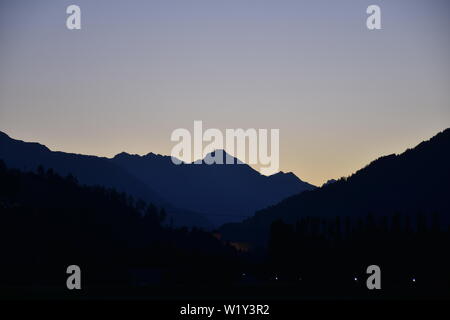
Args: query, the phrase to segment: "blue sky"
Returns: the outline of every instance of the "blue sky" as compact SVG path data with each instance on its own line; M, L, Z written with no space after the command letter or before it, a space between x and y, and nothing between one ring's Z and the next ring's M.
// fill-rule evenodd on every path
M208 0L120 1L52 0L33 1L18 0L0 2L0 129L15 138L40 142L55 150L109 156L124 151L141 154L151 152L169 154L173 145L169 136L175 128L192 128L194 120L202 120L206 128L280 128L281 171L292 171L306 181L319 185L328 179L348 175L381 155L403 151L450 125L450 22L448 1L411 0L367 1ZM366 7L377 3L382 9L382 30L370 31L365 27ZM67 31L65 8L71 4L80 5L82 12L82 30Z

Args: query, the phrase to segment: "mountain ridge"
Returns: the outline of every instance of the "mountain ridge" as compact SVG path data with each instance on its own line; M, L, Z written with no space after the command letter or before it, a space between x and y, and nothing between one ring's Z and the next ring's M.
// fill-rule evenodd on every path
M227 222L238 221L253 214L257 210L277 202L290 195L316 187L301 180L292 173L280 172L271 176L265 176L244 163L237 165L199 164L183 163L179 165L173 164L170 156L155 154L150 152L143 156L122 152L110 158L54 151L39 143L16 140L4 133L0 134L0 157L11 167L27 171L34 171L40 165L53 169L61 175L73 174L82 184L114 187L119 191L128 193L139 199L172 209L167 211L178 212L177 219L187 219L193 215L197 216L195 225L210 228ZM233 158L237 164L239 159Z
M221 229L224 239L264 244L267 239L268 230L272 222L280 219L291 224L306 216L328 218L339 216L363 216L372 213L378 215L390 215L394 213L401 213L407 215L415 215L421 213L429 214L433 212L440 213L445 221L450 220L450 167L450 129L446 129L429 139L422 142L400 154L392 154L378 158L348 177L323 186L314 190L291 196L276 204L259 211L252 217L239 224L232 224L224 225Z
M24 171L35 171L40 164L47 169L51 168L61 175L66 176L70 174L74 175L81 184L91 186L97 185L115 189L120 192L124 192L133 196L136 200L140 199L166 208L170 219L171 217L175 225L198 226L205 228L211 228L212 226L206 218L199 214L191 211L178 208L173 205L150 187L128 172L124 169L111 162L109 158L56 151L52 151L46 146L36 142L27 142L11 138L7 134L0 131L0 159L3 159L9 167L18 169Z
M139 175L143 181L154 182L153 187L160 193L171 199L177 199L177 206L203 213L213 220L216 225L226 222L227 218L219 218L224 217L242 219L251 215L257 210L263 208L269 204L274 203L292 194L315 188L316 187L303 181L292 173L286 173L280 172L270 176L265 176L238 159L231 156L235 165L219 164L206 164L204 160L211 156L215 152L223 152L224 160L229 154L222 150L216 150L204 156L201 162L173 164L169 156L154 155L148 156L130 155L125 153L121 153L112 158L112 161L127 169L134 175Z

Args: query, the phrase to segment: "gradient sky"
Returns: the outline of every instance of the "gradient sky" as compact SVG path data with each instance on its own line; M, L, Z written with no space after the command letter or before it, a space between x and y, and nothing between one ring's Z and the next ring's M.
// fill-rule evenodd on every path
M402 152L450 125L450 3L446 0L352 0L304 1L270 0L182 0L140 1L74 0L68 1L0 0L0 130L17 139L41 142L53 150L108 156L124 151L139 154L154 153L171 154L170 133L177 128L192 129L194 120L203 120L205 128L280 128L280 170L292 171L302 179L318 185L329 179L349 175L381 155ZM377 3L382 9L382 31L368 31L365 25L366 7ZM82 31L66 30L66 6L78 4L82 11Z

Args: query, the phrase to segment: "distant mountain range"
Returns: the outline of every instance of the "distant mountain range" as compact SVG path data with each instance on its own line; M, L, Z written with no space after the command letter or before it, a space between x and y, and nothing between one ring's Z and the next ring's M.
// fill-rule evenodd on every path
M180 207L202 213L216 225L233 221L239 221L254 214L256 210L264 208L281 200L290 195L296 194L306 190L312 190L314 186L302 181L292 173L286 173L280 172L271 176L264 176L246 164L235 164L239 161L234 157L234 164L188 164L174 165L169 156L156 155L151 153L145 156L132 155L121 153L113 158L112 162L125 169L134 176L138 177L174 203ZM224 151L220 150L224 158L228 156Z
M414 217L419 213L429 217L438 214L444 227L450 220L450 129L446 129L429 140L421 143L417 146L399 155L390 155L379 158L347 178L342 178L335 182L325 184L319 188L289 197L278 204L257 212L255 216L240 223L224 225L221 229L223 239L233 241L248 242L262 245L266 243L270 225L274 221L280 219L287 223L294 223L303 217L314 217L333 218L337 216L344 217L365 217L369 214L376 216L390 215L397 213Z
M125 192L135 197L160 206L164 206L175 225L195 226L210 228L229 222L236 222L252 215L255 211L276 203L289 196L308 190L313 190L314 186L302 181L292 173L280 172L271 176L264 176L246 164L221 165L193 164L174 165L170 157L150 153L144 156L121 153L111 159L100 157L52 151L43 145L13 139L0 131L0 157L9 167L34 172L40 164L47 169L51 168L61 175L73 174L81 184L98 185L114 188L121 192Z

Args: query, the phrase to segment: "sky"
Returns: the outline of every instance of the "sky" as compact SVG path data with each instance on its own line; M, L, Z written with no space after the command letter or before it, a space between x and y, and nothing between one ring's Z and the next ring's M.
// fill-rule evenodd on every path
M205 128L280 129L280 170L294 173L303 180L319 185L330 179L349 175L382 155L400 153L450 126L450 3L445 0L327 0L292 1L284 0L163 0L159 1L55 0L0 0L0 130L16 139L39 142L54 150L111 157L123 151L134 154L156 153L169 155L174 144L170 139L171 132L179 127L193 130L193 120L202 120ZM380 5L382 30L369 31L366 27L366 8L372 4ZM81 8L81 30L67 30L66 25L66 7L74 3Z

